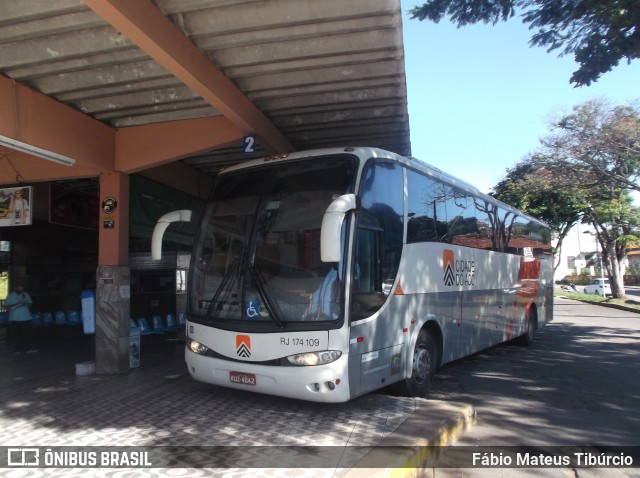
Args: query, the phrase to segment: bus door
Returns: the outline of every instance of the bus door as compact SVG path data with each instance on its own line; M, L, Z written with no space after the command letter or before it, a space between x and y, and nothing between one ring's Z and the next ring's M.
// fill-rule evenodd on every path
M399 165L388 162L373 160L366 165L363 173L360 190L361 208L356 217L356 228L354 254L352 267L351 300L350 319L351 323L349 376L352 395L364 393L373 390L398 379L401 373L401 354L404 337L402 326L403 320L402 299L392 294L392 287L396 280L403 246L404 188L403 170Z
M487 314L488 310L485 303L486 297L482 291L465 291L456 295L452 298L453 306L453 317L450 322L451 340L451 354L450 359L452 360L466 356L487 347L489 342L488 337L489 330Z
M460 326L460 357L466 356L488 347L491 345L491 336L492 332L495 327L496 316L494 291L481 290L477 291L463 291L459 296Z
M351 300L350 357L350 386L352 395L359 395L379 388L400 378L401 372L402 343L404 338L402 331L403 304L401 299L391 294L391 286L394 282L394 277L385 276L385 269L382 264L384 230L367 223L367 219L361 217L356 237L356 250L354 263Z

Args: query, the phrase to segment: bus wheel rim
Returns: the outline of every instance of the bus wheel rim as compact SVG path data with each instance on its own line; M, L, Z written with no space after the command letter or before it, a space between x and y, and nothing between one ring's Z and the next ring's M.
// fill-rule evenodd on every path
M418 345L414 352L414 378L418 383L422 383L428 379L429 375L431 361L431 357L427 348L422 344Z

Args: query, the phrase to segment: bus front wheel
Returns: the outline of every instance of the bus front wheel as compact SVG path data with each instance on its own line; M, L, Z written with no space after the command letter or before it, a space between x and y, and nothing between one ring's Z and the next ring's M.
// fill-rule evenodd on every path
M416 397L426 397L428 392L437 367L437 347L435 341L427 331L423 329L419 333L413 353L412 368L412 373L410 378L398 383L398 391L404 395Z

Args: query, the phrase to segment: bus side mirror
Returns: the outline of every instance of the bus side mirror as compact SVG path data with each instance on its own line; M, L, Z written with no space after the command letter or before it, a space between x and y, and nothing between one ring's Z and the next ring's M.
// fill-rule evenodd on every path
M341 234L342 224L347 212L356 209L357 205L356 194L345 194L334 200L325 211L322 222L320 238L321 258L321 262L339 262L341 258Z
M160 260L162 255L162 240L165 232L169 225L174 222L191 222L192 212L191 210L177 210L168 213L159 218L154 228L152 236L151 251L152 260Z

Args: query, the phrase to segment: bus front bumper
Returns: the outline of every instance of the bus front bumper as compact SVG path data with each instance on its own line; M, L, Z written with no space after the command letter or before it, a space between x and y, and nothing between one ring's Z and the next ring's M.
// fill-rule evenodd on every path
M269 366L229 361L205 356L192 352L189 348L185 348L185 359L189 373L196 380L203 382L230 388L317 402L344 402L350 399L348 380L348 355L344 354L337 360L329 364L316 366Z

